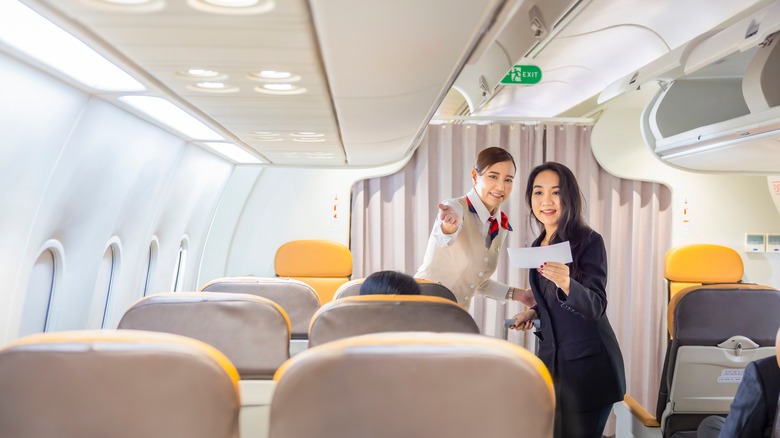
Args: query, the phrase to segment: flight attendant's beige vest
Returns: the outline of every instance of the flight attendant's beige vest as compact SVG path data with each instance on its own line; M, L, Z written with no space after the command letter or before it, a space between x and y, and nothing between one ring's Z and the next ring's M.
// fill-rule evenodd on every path
M486 282L496 270L499 253L507 233L505 228L499 227L498 235L492 242L490 248L486 248L486 236L482 234L482 226L477 215L469 210L465 196L455 200L462 206L464 213L462 228L450 246L442 246L437 240L435 236L431 235L423 262L415 277L438 282L449 288L453 292L461 306L467 309L475 293L484 293L483 287Z

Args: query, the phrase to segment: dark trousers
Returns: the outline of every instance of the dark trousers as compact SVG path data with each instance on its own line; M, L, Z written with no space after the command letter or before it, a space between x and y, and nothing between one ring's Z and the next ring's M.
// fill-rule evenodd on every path
M601 438L607 421L612 408L612 404L595 410L579 412L556 409L555 418L555 438Z
M717 438L719 435L722 428L725 423L725 418L720 416L709 416L702 421L699 425L697 431L697 436L700 438Z

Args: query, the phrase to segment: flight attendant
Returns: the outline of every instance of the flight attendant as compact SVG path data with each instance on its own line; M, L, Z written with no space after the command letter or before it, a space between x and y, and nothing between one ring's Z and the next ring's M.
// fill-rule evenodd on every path
M500 209L512 191L516 168L514 160L510 153L503 148L490 147L479 152L471 174L474 187L463 197L442 201L438 206L439 210L429 240L423 262L414 277L438 282L449 288L457 298L459 304L467 310L474 295L480 293L496 298L522 301L529 305L534 304L530 290L514 288L490 279L496 269L500 250L508 232L512 230L507 217Z
M552 375L556 393L555 437L600 438L613 404L623 399L625 391L625 374L623 360L617 340L606 314L607 255L602 237L585 223L582 217L582 196L576 180L568 168L560 163L548 162L535 168L530 174L526 190L526 199L536 224L542 228L541 235L532 243L533 248L567 241L571 244L573 262L568 264L548 262L529 272L529 283L537 304L530 309L515 316L516 322L511 328L526 330L533 327L532 320L540 319L538 355Z

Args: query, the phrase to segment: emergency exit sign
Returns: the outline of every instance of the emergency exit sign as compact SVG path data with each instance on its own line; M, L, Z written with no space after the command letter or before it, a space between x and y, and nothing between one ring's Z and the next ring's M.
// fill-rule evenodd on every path
M515 65L501 81L501 84L530 85L538 83L542 77L541 69L537 66L529 65Z

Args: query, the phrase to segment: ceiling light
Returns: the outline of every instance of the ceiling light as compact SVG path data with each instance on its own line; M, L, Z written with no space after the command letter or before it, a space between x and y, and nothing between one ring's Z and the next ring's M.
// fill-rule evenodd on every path
M265 84L261 87L257 85L254 89L255 91L266 94L283 95L293 95L302 94L306 92L306 88L297 87L291 84L275 84Z
M232 143L224 143L221 142L217 143L203 143L207 146L218 153L232 160L237 163L244 164L258 164L263 163L263 161L249 153L244 149Z
M275 8L275 0L269 0L262 1L258 0L187 0L187 4L191 7L200 11L209 13L233 15L250 15L267 13L271 11Z
M162 98L147 96L123 96L118 99L157 121L192 139L199 140L224 140L224 137L207 126L174 104Z
M226 75L214 70L199 68L191 68L185 71L178 71L174 73L178 76L186 79L197 80L207 80L216 81L228 79Z
M185 87L190 90L203 92L214 93L231 93L239 91L239 88L234 86L229 86L221 82L199 82L195 84L190 84Z
M274 142L283 141L283 139L282 138L274 137L265 137L257 136L255 137L250 137L250 139L254 141L269 142Z
M114 12L119 12L142 13L153 12L161 10L165 7L165 0L82 0L80 1L89 7L96 9Z
M281 134L265 131L249 131L249 135L256 136L278 136Z
M291 84L287 83L273 83L269 84L263 85L263 88L270 90L277 91L290 91L296 89L296 87Z
M324 134L320 133L310 132L299 132L295 133L291 133L290 135L294 137L303 138L309 138L324 137Z
M301 75L293 75L292 73L288 72L269 70L264 70L259 72L253 72L248 74L247 78L251 80L263 82L277 82L281 81L288 82L297 82L301 80Z
M326 140L323 138L293 138L293 141L299 142L310 143L323 142Z
M2 0L0 4L0 41L93 89L104 91L142 91L146 88L135 79L82 42L32 10L16 1Z

